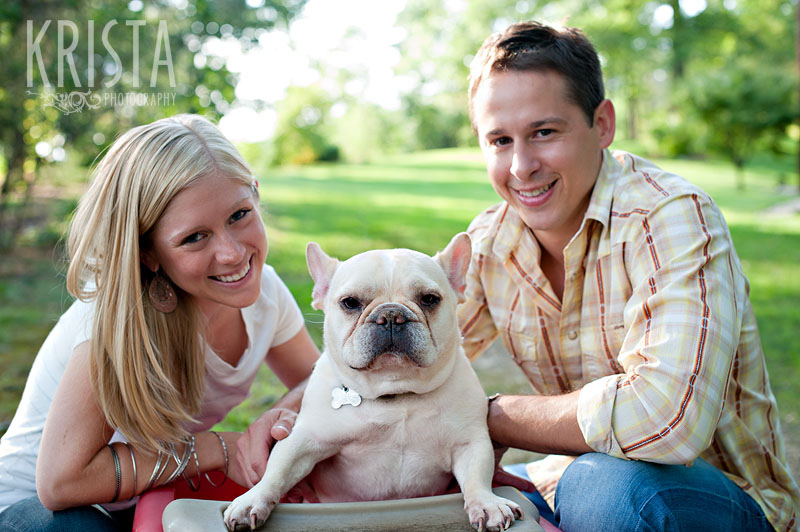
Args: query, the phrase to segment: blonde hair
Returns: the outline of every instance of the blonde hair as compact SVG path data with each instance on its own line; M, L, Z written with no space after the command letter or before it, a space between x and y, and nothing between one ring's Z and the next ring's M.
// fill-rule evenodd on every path
M193 115L178 115L129 130L116 140L94 170L91 185L81 200L71 224L68 237L69 267L67 274L67 288L72 295L84 301L95 300L90 371L95 397L109 424L122 432L131 442L153 450L166 450L167 443L185 440L189 435L186 427L200 411L205 389L205 344L200 312L176 286L179 303L174 313L162 314L150 305L146 289L154 274L141 265L141 250L148 245L150 232L176 194L202 177L215 176L238 179L254 188L255 180L250 169L236 149L209 120Z

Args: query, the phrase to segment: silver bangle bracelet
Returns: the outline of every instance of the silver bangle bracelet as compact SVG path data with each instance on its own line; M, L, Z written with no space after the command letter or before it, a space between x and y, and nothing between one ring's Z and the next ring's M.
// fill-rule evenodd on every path
M222 447L225 461L224 477L222 481L218 484L214 483L210 478L207 473L203 473L206 479L213 487L219 487L224 484L228 477L229 459L227 447L226 443L222 436L218 433L214 431L209 431L213 434L218 438Z
M121 485L121 468L118 454L116 450L112 444L107 444L111 452L114 463L115 471L115 476L116 482L114 495L111 501L112 503L117 501L120 493Z
M191 451L190 455L186 461L188 466L188 459L193 456L196 466L198 479L197 484L193 484L191 480L190 475L187 473L185 465L182 474L187 483L192 491L198 491L200 483L201 477L200 467L199 460L195 447L195 438L193 434L191 437L191 443L190 447Z
M164 453L158 450L157 460L150 478L143 491L147 491L151 488L158 478L163 471L159 471L161 467L164 460Z
M128 449L130 456L132 465L133 481L133 486L131 495L128 500L132 500L137 494L136 490L137 478L137 469L136 462L133 449L129 442L122 442Z

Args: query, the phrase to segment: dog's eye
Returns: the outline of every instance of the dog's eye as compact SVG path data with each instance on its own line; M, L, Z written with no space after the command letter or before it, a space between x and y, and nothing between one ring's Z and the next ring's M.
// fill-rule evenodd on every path
M349 311L360 310L362 307L361 303L356 298L352 297L344 297L340 302L340 306L344 309Z
M425 294L420 297L420 302L422 306L430 308L435 306L441 301L441 297L435 294Z

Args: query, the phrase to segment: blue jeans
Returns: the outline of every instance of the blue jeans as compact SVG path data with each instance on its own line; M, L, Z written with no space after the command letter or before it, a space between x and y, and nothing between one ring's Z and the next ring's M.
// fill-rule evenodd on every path
M774 531L758 504L719 470L702 459L697 459L691 467L624 460L597 453L581 455L567 468L556 489L555 504L556 525L565 532L582 531L700 531L704 532L723 531Z
M524 496L530 500L536 507L539 512L541 518L545 519L555 525L555 517L553 511L549 506L540 493L538 492L522 492ZM526 464L521 463L519 464L514 464L502 467L504 470L519 477L529 480L526 469Z
M134 508L111 513L111 518L96 508L89 506L78 507L57 511L49 511L42 505L37 496L22 500L10 506L0 514L0 532L131 532Z

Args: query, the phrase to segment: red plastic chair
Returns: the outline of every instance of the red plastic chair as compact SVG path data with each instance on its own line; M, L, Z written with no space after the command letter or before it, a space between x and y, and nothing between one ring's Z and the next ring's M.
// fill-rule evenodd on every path
M162 519L163 512L167 505L175 499L187 498L207 500L231 501L248 490L228 479L219 487L215 487L206 481L202 481L198 491L192 491L182 478L170 484L151 490L140 497L135 510L132 532L163 532ZM544 519L540 519L539 523L545 532L561 532L557 527ZM219 483L223 477L220 472L213 472L209 474L214 482Z
M203 479L198 491L192 491L182 478L172 483L149 491L140 497L135 510L132 531L137 532L163 532L162 519L163 512L167 505L175 499L188 498L207 500L214 500L231 501L248 490L227 478L220 487L215 487ZM224 478L221 472L213 472L208 474L217 484Z

